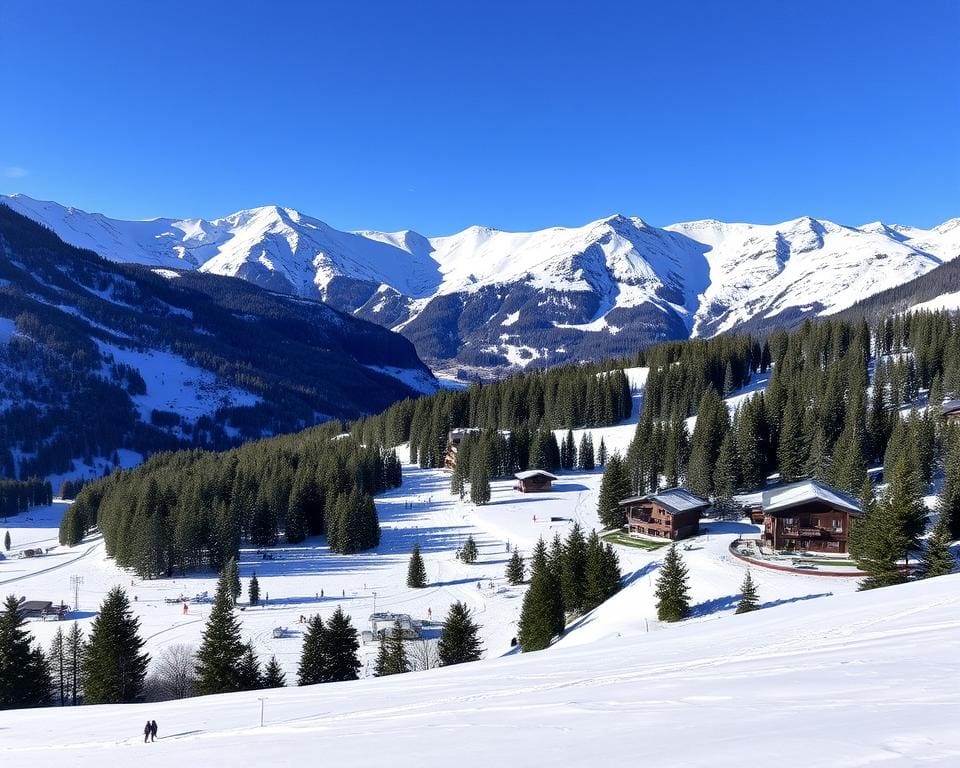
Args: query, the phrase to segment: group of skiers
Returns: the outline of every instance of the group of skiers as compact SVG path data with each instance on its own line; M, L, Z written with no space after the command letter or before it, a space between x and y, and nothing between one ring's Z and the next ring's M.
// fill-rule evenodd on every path
M156 720L148 720L144 727L144 743L153 742L156 737L158 728Z

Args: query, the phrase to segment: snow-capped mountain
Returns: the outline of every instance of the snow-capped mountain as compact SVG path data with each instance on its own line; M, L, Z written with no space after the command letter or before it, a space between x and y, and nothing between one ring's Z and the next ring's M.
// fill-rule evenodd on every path
M428 238L415 232L344 232L294 210L272 206L243 211L218 219L120 221L16 194L1 201L52 229L67 242L91 249L111 260L190 269L240 277L275 291L323 299L336 308L396 330L411 339L422 357L438 367L461 364L485 367L524 366L535 360L551 363L629 353L652 341L718 334L740 326L782 322L840 311L864 298L909 281L960 255L960 218L927 230L877 222L855 228L806 217L774 225L693 221L660 228L618 214L583 226L516 233L475 226L449 236Z

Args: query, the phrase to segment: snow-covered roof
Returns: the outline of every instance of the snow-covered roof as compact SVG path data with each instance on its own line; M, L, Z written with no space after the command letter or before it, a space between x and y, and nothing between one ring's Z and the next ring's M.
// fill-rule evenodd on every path
M543 476L553 481L558 479L556 476L546 471L538 469L534 469L516 473L514 476L516 479L523 480L538 476Z
M942 413L946 414L958 411L960 411L960 400L949 400L951 401L944 402L941 407L942 409Z
M860 506L856 499L843 492L814 479L809 479L769 489L763 492L763 507L765 512L773 512L790 508L813 501L820 501L840 509L845 509L851 512L860 513Z
M632 503L644 501L651 501L663 507L671 512L680 512L709 507L709 501L699 497L682 488L673 488L651 494L623 499L620 504Z

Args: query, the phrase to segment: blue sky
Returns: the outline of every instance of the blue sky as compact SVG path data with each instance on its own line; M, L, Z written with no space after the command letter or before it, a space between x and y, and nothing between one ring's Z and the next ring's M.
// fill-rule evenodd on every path
M617 211L661 225L697 217L770 223L809 214L855 225L877 219L928 226L960 214L960 2L911 2L576 2L400 2L129 2L53 3L0 1L0 191L23 193L121 217L222 215L241 208L274 203L295 207L343 228L415 229L429 235L448 233L477 222L508 230L579 224Z

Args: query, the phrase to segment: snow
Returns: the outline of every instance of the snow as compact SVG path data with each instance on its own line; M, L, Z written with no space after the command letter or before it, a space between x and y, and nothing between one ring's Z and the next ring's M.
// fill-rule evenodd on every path
M915 305L910 309L913 311L925 311L929 312L946 311L954 312L960 309L960 292L953 292L940 295L933 299Z
M502 326L510 326L514 324L518 320L520 315L520 311L518 310L508 315L500 324Z
M626 587L617 596L574 623L552 649L534 654L510 654L524 587L509 587L503 578L508 542L528 554L540 536L566 535L574 521L594 529L601 472L562 472L550 493L520 495L510 479L493 481L491 503L479 508L449 495L448 473L404 465L404 486L376 498L384 535L378 550L353 556L334 555L320 538L272 550L279 559L261 560L252 549L240 553L243 582L255 571L269 603L239 612L244 637L252 639L262 660L275 653L293 683L301 642L298 616L344 609L360 630L374 609L440 619L454 600L465 600L475 613L487 654L479 663L382 679L366 679L376 648L363 646L364 679L354 683L245 693L158 704L5 712L0 761L4 766L100 766L105 758L144 764L301 763L320 753L332 765L378 766L389 753L425 765L487 766L500 755L519 765L623 765L638 757L653 765L741 766L745 751L786 766L957 764L960 738L951 718L960 702L952 668L960 646L960 575L858 594L856 580L753 569L764 611L733 616L746 566L727 551L734 538L759 534L759 528L744 522L704 521L704 533L681 552L691 574L692 617L678 626L656 621L654 581L664 553L618 546ZM209 606L191 604L188 615L162 599L214 589L213 574L140 582L105 558L102 542L95 534L73 549L57 547L44 558L0 561L0 585L31 598L72 602L68 576L84 576L77 621L87 630L95 607L113 584L127 587L152 655L171 643L198 644ZM63 502L8 520L14 551L29 546L54 546ZM595 444L623 451L633 435L647 368L626 370L634 390L635 416L623 424L591 430ZM404 587L408 555L414 541L423 549L429 585L420 591ZM471 534L481 550L478 564L464 565L453 554ZM159 721L160 741L147 747L138 744L141 722L150 717ZM46 646L58 623L31 621L30 628ZM276 625L292 629L289 639L272 638ZM692 724L676 739L678 723ZM264 727L257 726L264 695Z
M365 367L377 372L385 374L400 381L421 394L434 394L441 386L440 382L427 371L416 369L408 369L385 366L377 366L369 365Z
M174 279L180 277L180 273L169 269L158 268L150 271L159 276L163 277L167 279Z
M4 344L8 344L14 335L17 333L15 321L12 319L0 317L0 343Z
M258 396L239 388L220 384L214 374L190 363L176 354L156 350L140 351L96 341L103 354L112 356L115 361L134 367L139 371L146 385L147 394L131 396L144 420L149 422L151 413L155 409L175 412L189 421L194 421L201 416L213 414L218 408L231 406L238 407L252 406L261 400Z

